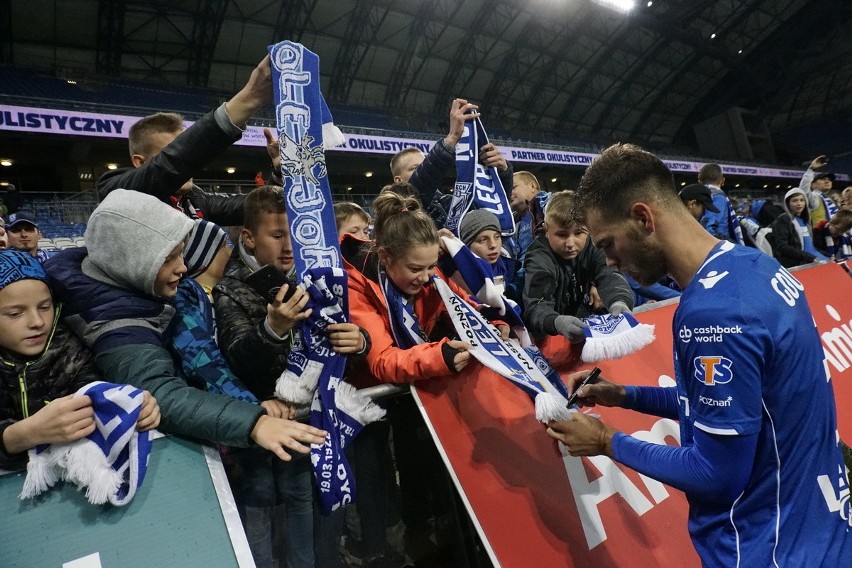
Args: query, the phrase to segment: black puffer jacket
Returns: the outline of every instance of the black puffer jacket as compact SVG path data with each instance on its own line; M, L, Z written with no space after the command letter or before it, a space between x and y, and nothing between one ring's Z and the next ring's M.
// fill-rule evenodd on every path
M226 267L225 274L213 291L218 332L218 345L232 371L259 400L272 398L276 381L285 368L288 354L292 344L293 333L282 340L276 337L266 329L267 301L243 281L252 271L241 259L239 253L235 250Z
M525 270L523 295L524 309L524 319L530 332L536 337L558 334L554 323L558 315L569 315L587 318L590 314L587 296L592 285L596 286L604 306L608 309L616 302L622 302L632 309L635 298L624 276L615 267L607 265L605 255L588 240L585 246L576 259L566 260L559 257L553 252L545 235L540 233L527 250L524 266Z
M53 328L44 352L36 358L24 359L0 350L0 440L4 429L14 422L33 415L51 401L73 393L86 384L102 379L94 365L93 355L65 325L58 320L60 308L56 308ZM0 443L0 468L12 469L26 464L26 452L9 456Z
M105 172L97 182L97 190L100 200L115 189L127 189L149 194L184 211L189 217L200 217L220 225L231 226L242 226L244 195L228 196L208 193L195 185L186 194L176 195L181 186L240 138L242 132L231 124L223 105L214 111L208 113L178 136L159 153L137 168L123 168Z

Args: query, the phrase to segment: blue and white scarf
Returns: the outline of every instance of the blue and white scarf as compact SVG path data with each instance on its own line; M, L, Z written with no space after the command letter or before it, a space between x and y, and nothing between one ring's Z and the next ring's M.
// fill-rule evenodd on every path
M362 426L381 413L367 411L371 403L362 397L350 404L341 404L349 389L339 389L345 371L346 357L334 353L325 330L329 324L348 322L347 282L342 263L323 149L346 142L334 123L320 90L319 57L300 44L285 41L269 47L272 64L273 83L284 195L295 259L297 281L301 281L310 295L308 306L314 310L301 327L301 337L293 345L288 356L287 369L277 381L276 396L300 404L299 393L309 396L311 424L329 432L323 444L311 446L311 458L317 482L320 510L324 515L355 500L354 476L344 453L345 440L355 436ZM365 411L356 417L343 409L359 408Z
M825 209L826 215L826 220L830 220L837 214L838 210L836 206L833 201L826 196L821 192L814 192L821 199Z
M630 314L625 312L619 315L613 315L609 314L585 318L584 321L589 327L582 330L586 338L581 355L583 361L594 362L620 358L645 347L655 339L655 329L653 325L641 323Z
M383 294L383 298L388 309L391 333L397 346L403 349L408 349L416 345L426 342L427 338L418 325L412 302L405 298L387 276L384 270L379 269L379 283Z
M456 146L456 181L454 186L452 202L447 214L446 227L457 235L463 217L472 206L492 212L499 220L501 233L506 236L515 235L515 226L507 195L495 167L484 167L479 160L479 149L489 142L483 126L479 117L465 122L464 131Z
M834 260L843 260L852 256L852 230L839 236L836 243L827 228L826 229L825 239L828 256L834 258Z
M93 433L85 438L64 444L41 445L30 450L26 477L20 499L33 497L53 486L59 480L74 482L80 489L86 487L86 496L90 503L100 505L108 502L119 507L128 504L144 480L151 448L149 432L136 432L136 425L143 402L143 391L128 385L119 385L98 381L87 384L76 392L75 396L90 396L96 427Z
M728 225L730 238L740 245L745 245L742 229L738 218L730 200L726 195L725 197L727 203Z
M434 276L434 283L446 306L457 333L462 341L466 341L472 346L470 354L488 368L512 382L523 390L535 400L536 418L543 422L568 418L567 391L558 376L550 376L556 373L540 353L534 356L515 339L504 340L497 328L489 323L481 313L459 296L440 278Z

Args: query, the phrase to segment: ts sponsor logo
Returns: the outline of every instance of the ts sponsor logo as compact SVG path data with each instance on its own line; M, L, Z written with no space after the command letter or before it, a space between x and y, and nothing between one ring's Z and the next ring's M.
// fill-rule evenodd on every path
M700 343L722 343L725 335L736 334L743 334L741 326L714 326L691 328L684 326L679 330L679 338L684 343L689 343L693 340Z
M694 359L694 378L708 386L712 386L716 384L725 384L731 381L733 374L731 369L732 365L731 360L721 356L699 356Z

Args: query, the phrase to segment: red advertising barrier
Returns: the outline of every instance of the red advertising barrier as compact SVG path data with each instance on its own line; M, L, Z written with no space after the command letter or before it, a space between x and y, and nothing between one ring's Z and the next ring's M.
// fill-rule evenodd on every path
M425 381L413 390L427 423L495 565L522 568L531 566L604 567L637 566L701 566L687 533L687 505L684 494L604 457L581 458L563 455L535 418L533 406L528 396L510 382L477 364L460 377ZM796 271L795 276L802 282L822 339L836 397L841 438L852 441L852 280L840 267L829 264ZM656 325L656 341L638 353L622 359L598 364L605 376L624 384L673 386L672 345L672 320L676 305L668 305L638 314L638 320ZM652 442L678 444L679 434L677 422L619 409L595 407L602 420L620 430ZM549 338L541 349L560 371L591 367L579 362L578 350L560 338Z

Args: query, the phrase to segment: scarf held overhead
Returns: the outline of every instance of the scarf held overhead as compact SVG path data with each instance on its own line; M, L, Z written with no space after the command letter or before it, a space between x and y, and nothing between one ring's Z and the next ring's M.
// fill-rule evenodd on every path
M452 202L447 214L446 227L457 235L463 217L472 206L492 212L499 219L501 233L506 236L515 234L515 226L506 191L501 182L496 168L483 166L479 160L479 149L489 142L481 121L478 117L465 122L463 134L456 145L456 182L454 186Z
M323 444L311 446L311 457L318 488L320 510L324 515L355 500L355 485L353 475L343 450L347 440L357 434L355 426L376 418L381 413L368 412L372 403L362 397L341 404L341 399L355 392L340 388L347 358L333 352L325 329L331 323L348 323L346 275L342 268L330 187L328 182L324 150L346 141L334 123L320 90L319 57L300 44L284 41L269 48L272 63L273 85L284 195L294 253L297 280L302 282L310 296L311 316L301 324L300 341L295 342L288 355L287 368L277 382L276 395L288 401L311 405L310 423L329 432Z

